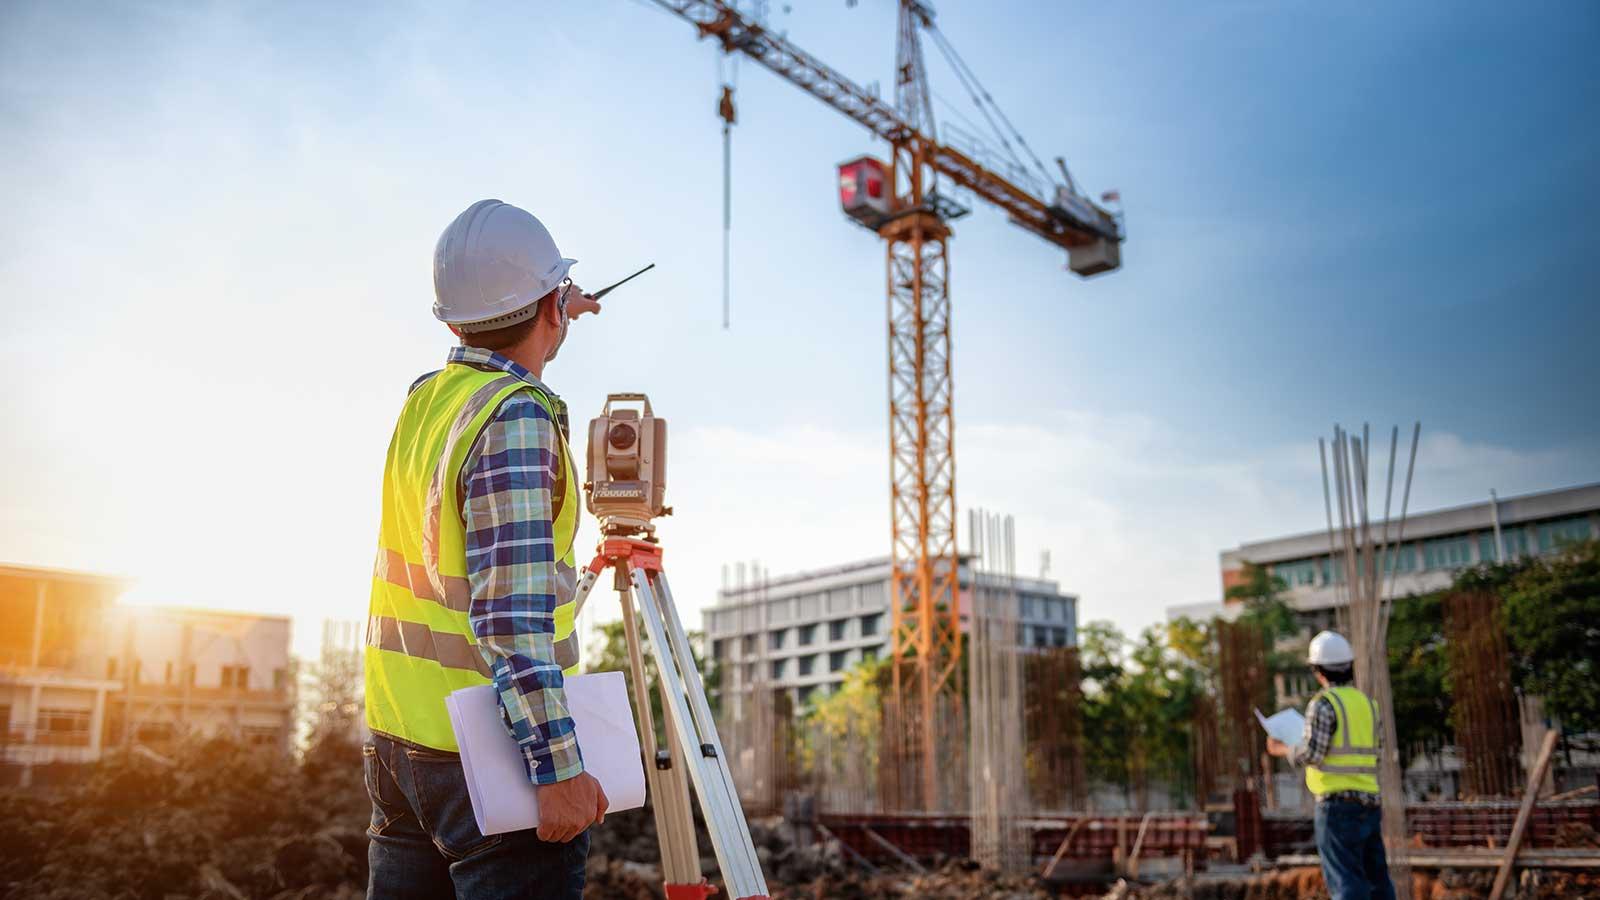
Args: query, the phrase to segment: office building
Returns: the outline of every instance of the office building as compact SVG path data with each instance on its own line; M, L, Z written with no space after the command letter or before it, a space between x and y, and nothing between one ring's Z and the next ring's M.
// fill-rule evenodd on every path
M769 688L790 691L797 710L817 691L827 692L844 680L846 671L859 662L885 656L890 624L890 562L881 558L720 590L716 606L703 610L703 622L710 654L721 667L723 687L738 692L764 680ZM1015 580L1017 639L1022 646L1039 648L1077 645L1078 597L1062 593L1055 581L1020 577ZM959 573L963 621L972 604L972 566L963 558ZM1011 593L987 587L993 577L985 574L979 596L1010 597Z
M28 784L40 768L94 762L109 748L142 745L155 749L181 736L222 734L287 752L294 719L288 617L177 608L124 608L115 603L127 582L100 575L35 567L0 566L0 782Z
M1384 559L1383 597L1392 598L1431 592L1448 586L1459 569L1483 563L1555 552L1565 542L1600 537L1600 483L1511 497L1408 515L1404 523L1404 537ZM1327 529L1244 544L1220 554L1222 588L1224 592L1244 579L1244 563L1265 566L1288 586L1284 598L1296 611L1303 627L1312 631L1333 627L1344 578L1342 563L1334 564ZM1375 542L1383 536L1383 522L1375 522ZM1391 543L1398 537L1398 519L1390 527Z

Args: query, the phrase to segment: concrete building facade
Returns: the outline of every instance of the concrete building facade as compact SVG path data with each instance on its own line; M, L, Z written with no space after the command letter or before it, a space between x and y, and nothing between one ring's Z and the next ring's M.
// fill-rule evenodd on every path
M1382 596L1387 600L1428 593L1448 587L1460 569L1480 564L1556 552L1566 542L1600 537L1600 484L1591 484L1412 514L1406 518L1404 539L1383 562ZM1223 592L1243 580L1245 563L1264 566L1288 586L1282 598L1295 610L1301 635L1285 643L1305 642L1314 632L1339 626L1339 608L1344 602L1342 563L1333 564L1327 530L1243 544L1220 554ZM1310 674L1278 678L1277 689L1280 704L1299 704L1316 691ZM1243 606L1235 600L1215 607L1225 618L1237 613ZM1381 536L1383 523L1373 525Z
M701 612L709 653L721 667L723 688L739 693L760 682L773 690L788 690L798 711L817 690L825 694L844 681L846 671L861 661L885 655L890 623L890 561L882 558L781 577L758 584L720 590L716 605ZM1014 580L1019 644L1029 647L1074 646L1077 641L1078 597L1061 592L1056 581L1020 577ZM972 607L972 566L963 558L959 571L962 617L965 622ZM980 586L980 599L1011 595Z
M128 586L123 580L91 574L33 567L0 566L0 779L27 784L41 767L96 762L107 748L140 744L154 747L185 734L226 734L287 751L292 730L294 697L289 651L289 619L285 617L172 608L123 608L115 598Z
M1600 484L1591 484L1408 515L1403 540L1384 561L1383 597L1390 598L1426 593L1448 586L1459 569L1483 563L1556 552L1563 543L1600 537ZM1289 587L1284 597L1300 616L1303 624L1314 630L1333 626L1336 608L1342 601L1343 571L1330 557L1328 532L1324 530L1244 544L1220 554L1222 591L1242 581L1245 562L1266 567ZM1381 535L1383 522L1373 526Z

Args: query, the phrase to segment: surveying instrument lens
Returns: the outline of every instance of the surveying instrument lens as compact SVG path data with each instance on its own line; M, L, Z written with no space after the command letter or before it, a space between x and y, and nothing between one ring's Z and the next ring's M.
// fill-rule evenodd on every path
M741 900L767 898L768 892L687 635L681 621L662 564L662 548L652 520L672 513L664 503L667 423L656 416L643 393L610 394L601 415L590 421L585 495L587 508L599 521L601 537L595 558L582 572L575 594L575 615L580 612L602 571L612 569L621 607L640 742L647 761L645 771L661 852L667 898L706 898L712 890L701 873L688 785L692 781L729 897ZM666 740L658 747L651 700L652 687L659 698ZM645 649L656 663L654 674L644 668Z

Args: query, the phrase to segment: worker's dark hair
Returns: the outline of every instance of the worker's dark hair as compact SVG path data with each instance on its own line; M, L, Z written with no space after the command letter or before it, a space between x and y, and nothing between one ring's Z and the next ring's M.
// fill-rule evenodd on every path
M1312 665L1313 670L1324 676L1331 685L1342 685L1351 683L1353 679L1353 665L1346 665L1339 667Z
M460 343L464 346L475 347L497 352L505 350L518 344L533 332L539 320L545 313L546 304L554 304L556 292L552 291L537 302L540 307L535 314L519 322L500 328L484 331L460 334Z

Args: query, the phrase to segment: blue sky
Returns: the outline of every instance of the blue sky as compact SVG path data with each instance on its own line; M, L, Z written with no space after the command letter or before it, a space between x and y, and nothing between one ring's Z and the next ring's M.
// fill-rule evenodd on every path
M612 390L647 390L674 428L668 558L684 606L710 601L723 562L758 559L778 573L887 551L883 246L837 212L833 163L877 148L864 131L755 65L741 65L734 151L735 328L720 330L720 164L715 53L684 24L638 0L527 4L6 4L0 13L0 378L4 378L0 557L137 575L143 598L356 618L364 613L382 453L406 384L441 360L449 337L429 318L431 249L441 227L475 198L497 196L540 214L591 287L655 260L660 266L579 328L547 376L582 422ZM1083 595L1082 615L1140 628L1169 605L1215 598L1219 549L1322 522L1315 439L1334 423L1424 423L1415 502L1425 508L1600 479L1600 405L1594 385L1600 138L1600 8L1573 2L1322 5L1307 2L938 4L940 25L1042 157L1064 156L1090 190L1121 189L1130 228L1123 271L1084 282L1062 271L1062 255L985 208L958 222L952 246L959 502L1017 514L1020 559L1049 548L1062 586ZM771 24L857 81L892 86L894 4L797 3ZM930 46L936 116L978 118Z

